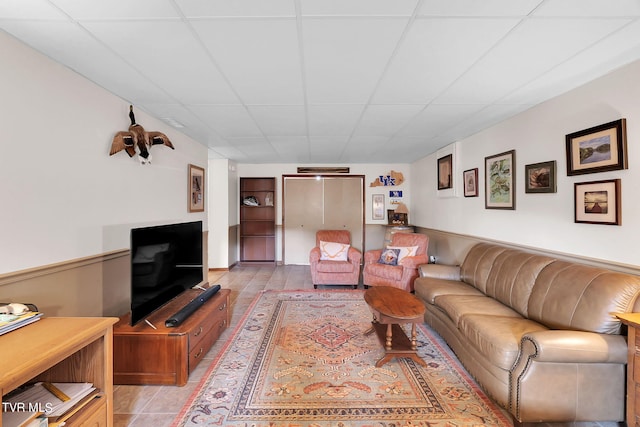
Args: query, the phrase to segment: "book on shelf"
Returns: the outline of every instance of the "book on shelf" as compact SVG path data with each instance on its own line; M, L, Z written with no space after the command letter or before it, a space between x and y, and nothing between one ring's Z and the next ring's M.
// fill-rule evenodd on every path
M18 412L38 412L47 417L50 425L54 422L58 425L63 425L62 422L79 410L100 393L91 383L55 383L38 382L10 393L3 402L4 413ZM5 424L4 414L2 427L15 427L11 424Z
M25 326L38 320L42 317L43 313L35 311L30 311L18 315L10 314L0 314L0 335L4 334L19 328Z

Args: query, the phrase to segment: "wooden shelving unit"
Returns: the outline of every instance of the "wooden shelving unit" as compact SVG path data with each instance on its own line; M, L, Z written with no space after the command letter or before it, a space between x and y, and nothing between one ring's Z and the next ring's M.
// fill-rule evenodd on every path
M275 233L276 229L275 222L276 213L275 204L275 177L262 178L240 178L240 262L245 263L275 263ZM243 204L244 197L252 196L257 199L259 206L248 206Z
M88 426L113 427L113 390L112 325L116 323L117 318L52 318L42 319L34 323L0 336L0 395L4 396L22 385L39 381L60 382L91 382L100 392L99 396L83 407L66 421L65 427ZM3 423L0 417L0 427Z

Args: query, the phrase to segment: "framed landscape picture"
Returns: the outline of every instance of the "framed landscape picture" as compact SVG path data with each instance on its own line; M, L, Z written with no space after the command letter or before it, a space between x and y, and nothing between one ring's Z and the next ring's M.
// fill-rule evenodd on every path
M556 193L557 189L556 182L556 161L549 161L533 164L525 165L525 193Z
M621 225L621 179L614 179L611 180L576 183L574 184L575 194L575 223L581 223L616 225Z
M628 167L627 162L626 121L625 118L566 135L567 176L623 169Z
M463 172L464 197L478 197L478 168L473 169L467 170Z
M515 209L515 150L511 150L485 158L485 209Z

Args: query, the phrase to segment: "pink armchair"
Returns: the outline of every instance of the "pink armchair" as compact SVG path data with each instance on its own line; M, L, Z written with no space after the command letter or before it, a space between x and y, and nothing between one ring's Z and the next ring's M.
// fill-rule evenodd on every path
M316 234L316 246L311 251L309 257L312 280L315 289L319 285L352 285L355 290L359 284L360 272L360 264L362 257L361 252L351 246L350 233L348 230L319 230ZM321 241L323 243L324 255L321 249Z
M379 262L383 250L372 250L365 252L364 259L363 282L366 288L369 286L390 286L413 292L413 282L418 276L417 266L428 263L427 247L428 249L428 236L417 233L393 233L391 244L387 247L397 247L408 248L417 247L415 251L415 255L405 257L399 261L397 265L390 265ZM403 256L402 251L398 251L400 256Z

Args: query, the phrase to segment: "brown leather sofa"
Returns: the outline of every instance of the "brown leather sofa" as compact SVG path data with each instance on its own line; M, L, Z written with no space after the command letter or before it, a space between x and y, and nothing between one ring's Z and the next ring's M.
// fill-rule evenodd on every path
M489 243L480 243L471 248L460 266L429 264L420 267L420 277L414 281L415 292L426 304L425 321L445 339L467 369L490 396L511 413L516 424L526 422L624 421L627 348L621 324L613 313L640 311L640 277L569 262Z

